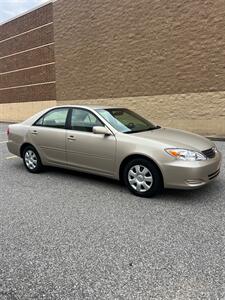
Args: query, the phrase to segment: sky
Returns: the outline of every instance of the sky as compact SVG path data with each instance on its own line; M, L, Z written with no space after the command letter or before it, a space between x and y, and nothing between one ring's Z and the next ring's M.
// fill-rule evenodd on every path
M5 22L9 19L13 18L22 13L26 12L26 11L31 9L46 2L48 2L48 0L0 0L0 23Z

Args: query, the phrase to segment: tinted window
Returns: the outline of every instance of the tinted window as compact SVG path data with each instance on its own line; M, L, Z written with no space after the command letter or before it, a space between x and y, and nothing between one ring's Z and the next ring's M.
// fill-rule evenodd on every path
M94 114L87 110L81 109L72 109L71 124L71 129L76 130L90 132L92 132L93 127L96 126L104 126L103 124Z
M61 109L56 109L52 110L44 115L44 116L37 121L35 125L40 126L48 127L61 128L65 128L67 116L68 110L67 108L59 108Z

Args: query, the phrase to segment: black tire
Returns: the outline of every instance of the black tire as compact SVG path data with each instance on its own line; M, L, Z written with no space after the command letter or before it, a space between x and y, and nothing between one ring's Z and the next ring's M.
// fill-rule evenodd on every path
M128 162L124 169L123 176L124 181L126 185L131 192L137 196L144 197L151 197L155 195L160 193L163 189L163 182L161 174L157 167L154 163L147 159L142 158L138 158L132 160ZM142 175L145 173L147 175ZM141 170L139 171L136 170Z
M24 164L27 170L32 173L41 173L39 172L43 171L43 166L39 155L37 151L33 146L30 145L26 147L25 148L22 155ZM28 155L30 154L33 153L33 165L31 162L29 165L28 160Z

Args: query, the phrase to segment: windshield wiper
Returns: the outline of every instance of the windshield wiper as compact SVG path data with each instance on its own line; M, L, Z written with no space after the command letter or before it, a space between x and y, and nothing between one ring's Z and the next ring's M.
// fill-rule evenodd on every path
M150 127L146 129L138 130L134 131L136 130L132 131L129 131L123 132L127 134L138 133L148 131L159 129L162 127L158 125L154 127Z
M151 129L149 130L154 130L159 129L162 127L158 125L157 125Z

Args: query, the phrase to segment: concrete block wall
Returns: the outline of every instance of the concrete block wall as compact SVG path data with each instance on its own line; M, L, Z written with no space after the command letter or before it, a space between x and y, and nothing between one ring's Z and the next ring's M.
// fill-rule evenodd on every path
M57 64L56 74L58 103L75 103L103 103L113 105L128 106L165 124L186 129L205 134L215 134L225 136L224 124L225 120L224 110L225 106L224 92L225 64L225 37L224 33L225 19L224 1L218 0L196 0L192 1L178 0L154 0L150 1L144 0L135 1L131 0L118 1L104 0L95 1L77 0L75 4L74 0L57 0L54 5L55 52Z
M102 104L128 107L164 126L172 126L207 135L225 136L225 87L224 83L225 73L225 19L224 0L196 0L192 1L178 0L150 0L127 0L121 1L101 0L97 1L79 0L58 0L0 26L0 120L20 121L41 109L58 104Z

